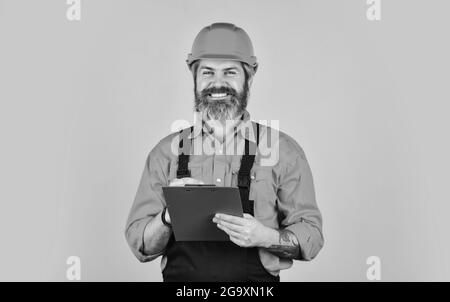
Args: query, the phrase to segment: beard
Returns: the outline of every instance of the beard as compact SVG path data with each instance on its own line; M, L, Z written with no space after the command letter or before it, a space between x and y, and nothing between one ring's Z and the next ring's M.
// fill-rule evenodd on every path
M245 81L242 92L238 93L234 88L224 86L207 88L198 93L196 83L194 83L195 101L195 111L202 113L202 116L208 120L218 120L220 121L231 120L243 114L247 106L249 94L249 89L247 81ZM227 94L226 98L215 100L211 99L211 94Z

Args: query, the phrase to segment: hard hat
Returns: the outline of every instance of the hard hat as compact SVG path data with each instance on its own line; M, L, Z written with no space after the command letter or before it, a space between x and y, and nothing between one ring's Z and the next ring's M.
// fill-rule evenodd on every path
M242 29L230 23L213 23L213 24L204 28L199 32L194 41L191 52L188 56L186 61L189 67L190 67L193 62L200 59L221 59L234 60L246 63L256 71L258 64L255 57L252 43L247 33Z

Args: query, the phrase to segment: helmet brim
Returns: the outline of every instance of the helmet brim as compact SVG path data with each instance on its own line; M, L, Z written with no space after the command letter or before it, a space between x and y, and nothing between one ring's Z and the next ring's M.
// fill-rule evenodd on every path
M210 54L206 53L196 56L191 55L193 54L189 54L187 59L186 62L189 68L190 68L193 63L198 60L203 59L211 59L226 60L239 61L247 64L252 67L256 70L257 66L256 57L244 58L242 56L229 54Z

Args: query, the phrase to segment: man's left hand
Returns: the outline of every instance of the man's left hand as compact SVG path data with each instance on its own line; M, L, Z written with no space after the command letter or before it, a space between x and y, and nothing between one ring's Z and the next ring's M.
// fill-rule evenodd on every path
M229 235L230 240L237 245L241 247L266 247L270 246L273 237L278 234L275 230L265 226L252 216L252 215L244 213L244 218L240 217L223 214L216 214L212 221L217 224L217 227Z

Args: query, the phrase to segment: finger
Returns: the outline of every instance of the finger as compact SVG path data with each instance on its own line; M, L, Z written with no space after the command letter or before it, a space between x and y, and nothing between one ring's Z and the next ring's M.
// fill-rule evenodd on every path
M244 218L239 217L231 215L223 214L219 214L221 213L217 214L216 213L215 217L220 220L224 221L238 225L242 225L241 226L245 225L246 221Z
M223 226L240 234L245 235L245 228L241 226L234 224L221 220L219 220L217 224Z
M217 224L217 227L226 233L227 235L232 236L237 236L237 233L233 231L222 225Z
M244 235L229 228L220 224L218 224L217 227L222 230L230 236L236 237L236 238L241 240L244 241L248 240L248 238L244 236Z

